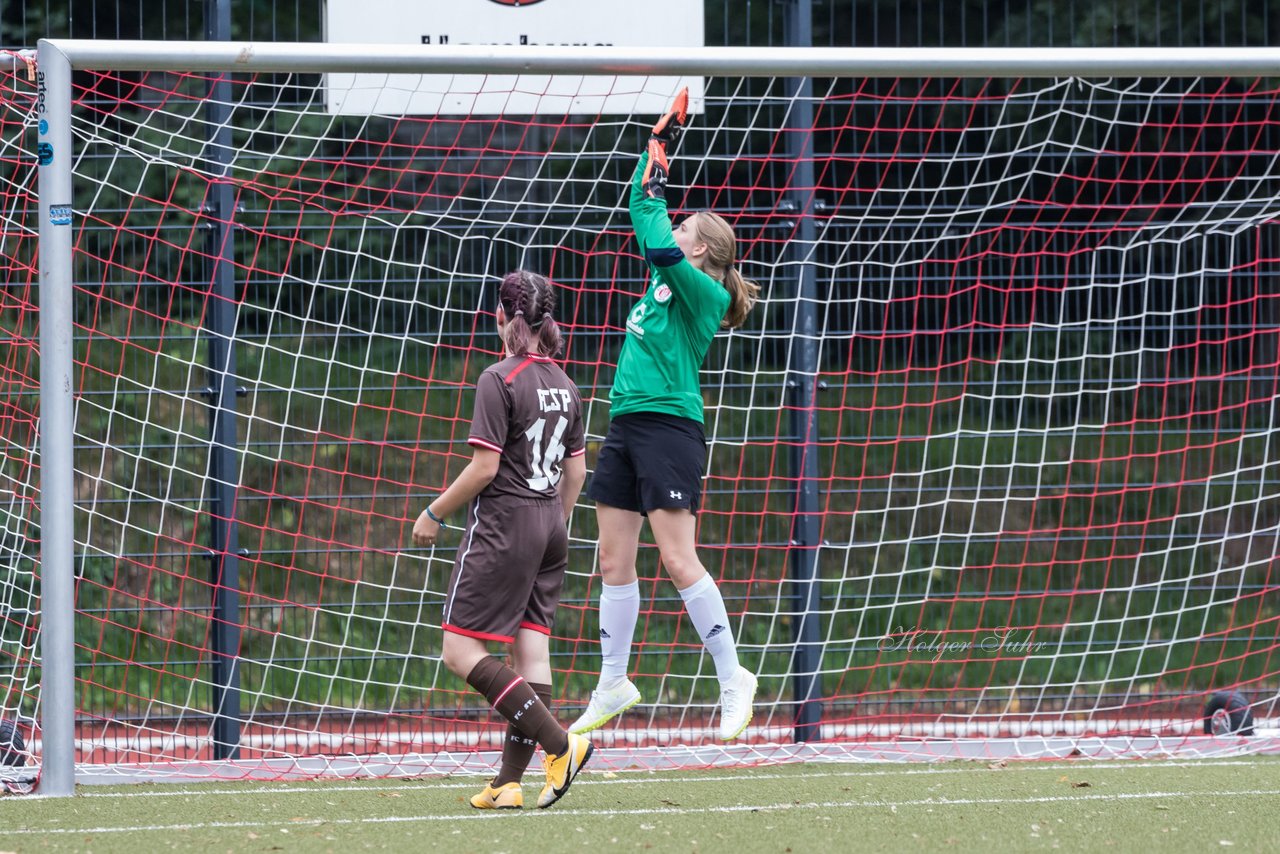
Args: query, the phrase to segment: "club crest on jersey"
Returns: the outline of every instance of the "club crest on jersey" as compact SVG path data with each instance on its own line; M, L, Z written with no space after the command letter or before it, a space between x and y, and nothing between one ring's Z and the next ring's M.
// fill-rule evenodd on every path
M654 298L657 303L664 304L671 300L672 292L669 286L664 283L658 285L654 292Z

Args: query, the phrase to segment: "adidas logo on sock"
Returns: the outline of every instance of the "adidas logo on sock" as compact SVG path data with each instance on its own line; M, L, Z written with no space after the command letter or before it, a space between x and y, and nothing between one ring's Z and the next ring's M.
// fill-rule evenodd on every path
M602 627L599 632L600 639L610 639L611 635Z
M706 639L710 639L725 631L726 627L717 623L707 634Z

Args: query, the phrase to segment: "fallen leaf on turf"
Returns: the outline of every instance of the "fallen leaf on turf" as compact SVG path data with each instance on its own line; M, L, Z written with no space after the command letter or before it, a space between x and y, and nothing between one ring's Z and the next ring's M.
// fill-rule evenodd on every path
M1008 761L1004 759L989 764L988 768L992 770L997 770L1002 769L1007 767Z
M1071 784L1073 788L1080 788L1091 787L1091 783L1084 781L1076 782Z

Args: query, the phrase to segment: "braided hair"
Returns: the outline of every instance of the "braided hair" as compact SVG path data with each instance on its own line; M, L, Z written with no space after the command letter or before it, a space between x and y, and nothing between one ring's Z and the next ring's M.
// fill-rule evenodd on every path
M502 336L508 352L520 356L534 354L550 357L558 355L562 347L561 334L553 315L556 307L555 289L544 276L524 270L516 270L504 276L500 289L500 302L507 319Z

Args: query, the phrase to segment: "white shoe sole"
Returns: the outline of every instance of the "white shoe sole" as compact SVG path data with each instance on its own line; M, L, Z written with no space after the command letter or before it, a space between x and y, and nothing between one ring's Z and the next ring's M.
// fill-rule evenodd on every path
M745 731L750 724L754 716L754 702L758 687L758 680L753 679L750 700L750 707L745 720L732 734L726 735L722 732L720 734L720 740L727 742L738 739Z
M615 711L609 714L589 722L577 721L567 730L572 734L579 735L596 730L641 702L642 696L637 692L634 698Z

